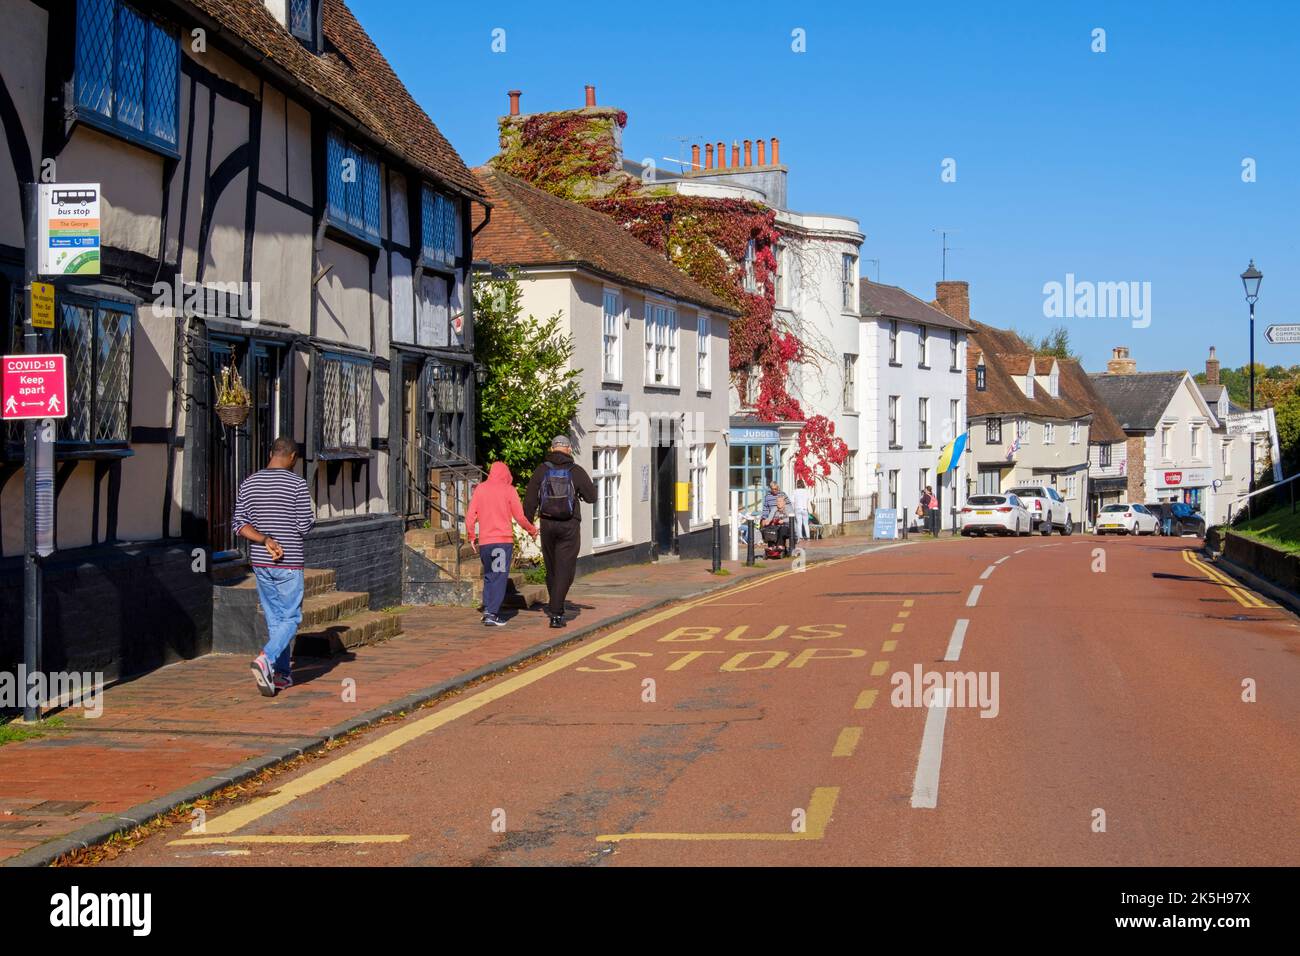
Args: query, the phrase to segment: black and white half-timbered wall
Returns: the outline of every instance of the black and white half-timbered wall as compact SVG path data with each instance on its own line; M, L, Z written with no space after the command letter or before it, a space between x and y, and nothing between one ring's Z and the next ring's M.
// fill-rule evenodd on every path
M480 186L426 114L416 105L342 0L6 0L0 47L0 333L5 352L21 351L25 184L43 181L101 183L102 275L56 278L56 328L41 333L43 349L68 355L70 415L57 426L55 554L44 560L43 667L129 675L212 649L214 584L245 559L228 528L236 489L243 477L264 465L273 438L288 433L300 444L303 472L318 504L318 528L308 543L308 565L336 569L340 590L369 590L373 608L399 603L403 531L420 507L407 476L422 474L429 448L453 461L474 458L470 204L486 205ZM20 429L8 427L0 450L0 669L12 669L22 654L23 475ZM252 395L252 412L239 428L223 424L214 412L217 383L226 366L235 366Z

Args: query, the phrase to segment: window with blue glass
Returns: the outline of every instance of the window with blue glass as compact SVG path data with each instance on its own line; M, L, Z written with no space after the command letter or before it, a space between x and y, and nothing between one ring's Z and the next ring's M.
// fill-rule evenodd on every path
M177 39L171 30L139 13L136 9L117 0L78 0L74 88L76 112L81 118L137 141L174 152L177 144L179 71L180 57Z
M328 218L332 224L352 234L373 242L380 238L381 204L379 161L374 155L346 140L334 131L327 136L326 153L326 193Z
M458 206L454 199L425 186L422 193L422 257L428 264L454 267L460 253L460 222Z

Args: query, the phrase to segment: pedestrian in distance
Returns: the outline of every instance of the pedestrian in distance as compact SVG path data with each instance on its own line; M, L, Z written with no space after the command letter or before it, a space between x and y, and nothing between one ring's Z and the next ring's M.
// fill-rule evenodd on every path
M250 542L250 559L268 631L268 641L251 666L260 694L269 697L292 686L291 665L291 645L302 618L304 587L304 537L315 524L315 511L304 479L292 471L297 461L297 445L290 437L275 438L268 466L245 479L238 489L232 523L232 533Z
M565 627L565 599L574 579L577 557L581 542L581 518L580 501L594 504L596 497L595 486L588 474L573 458L571 440L566 436L557 436L552 440L550 452L532 475L525 494L524 512L531 519L540 512L541 544L545 564L548 593L548 613L552 629Z
M505 626L505 621L500 618L500 610L506 593L514 546L514 523L518 523L530 536L537 536L540 530L526 517L508 465L498 460L490 466L488 477L475 488L465 518L468 542L477 547L483 570L483 625L488 626Z
M809 517L811 501L811 491L803 480L799 480L793 493L792 503L796 519L796 529L799 539L806 540L810 538Z
M777 481L774 479L769 482L768 487L763 499L762 510L764 515L770 514L771 510L775 505L777 497L783 494Z
M938 500L932 491L932 487L927 485L921 497L920 509L924 527L933 537L938 535L937 521L938 515Z
M765 540L769 540L781 547L783 554L788 557L792 553L795 543L791 536L791 519L793 515L792 507L784 494L779 494L770 512L764 515Z

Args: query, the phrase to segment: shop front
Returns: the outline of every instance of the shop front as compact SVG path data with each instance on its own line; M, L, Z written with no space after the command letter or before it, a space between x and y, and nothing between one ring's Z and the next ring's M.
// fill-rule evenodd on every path
M729 487L730 492L741 492L742 507L747 508L761 505L763 494L769 483L775 480L782 488L782 460L779 429L775 426L732 426L729 433L730 450Z
M1146 483L1150 495L1154 495L1154 500L1161 502L1179 502L1189 504L1200 513L1205 514L1206 499L1214 482L1213 470L1209 468L1193 468L1189 469L1167 469L1148 472Z

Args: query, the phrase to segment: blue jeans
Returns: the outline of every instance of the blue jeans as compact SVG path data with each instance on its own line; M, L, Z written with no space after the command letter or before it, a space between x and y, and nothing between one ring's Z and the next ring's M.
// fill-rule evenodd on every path
M496 615L500 612L506 593L513 551L513 544L482 544L480 548L480 558L482 563L484 584L483 603L484 614Z
M302 609L304 590L304 573L302 569L289 568L255 567L254 572L258 594L265 615L269 636L264 652L276 673L289 674L291 667L291 645L302 618Z

